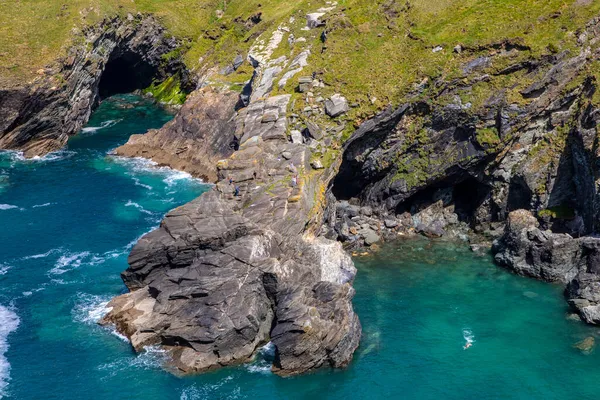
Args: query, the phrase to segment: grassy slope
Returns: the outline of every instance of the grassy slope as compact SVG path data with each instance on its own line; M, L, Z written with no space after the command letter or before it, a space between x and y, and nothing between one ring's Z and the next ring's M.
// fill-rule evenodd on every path
M92 0L11 0L0 2L0 83L22 83L32 78L37 70L51 64L69 45L76 28L95 23L107 16L118 14L124 15L129 12L146 12L155 14L174 35L188 42L189 48L186 54L186 61L191 68L197 67L199 58L206 55L221 63L225 57L229 60L237 49L247 48L250 44L242 41L268 29L281 20L285 20L295 9L304 5L303 1L293 2L274 0ZM242 23L233 22L235 18L244 21L257 12L262 12L262 22L251 29L244 28ZM224 10L224 14L219 20L216 16L216 10ZM216 40L207 38L207 36L219 36Z
M521 52L520 57L526 58L574 48L577 29L581 28L594 16L600 14L600 1L564 0L412 0L408 8L405 1L389 1L343 0L339 3L347 8L346 13L349 24L329 35L328 48L319 62L325 76L325 80L337 89L357 97L351 100L363 102L375 96L380 107L390 103L397 103L402 96L412 89L412 84L420 82L425 78L443 77L448 79L461 76L459 66L478 55L469 53L455 54L452 50L458 43L469 48L509 39L517 40L530 47L532 51ZM431 50L437 46L442 46L445 50L435 53ZM517 59L504 60L513 64Z
M451 49L456 45L471 46L484 45L504 39L517 39L532 49L517 56L527 57L574 48L576 29L581 28L591 17L600 13L600 1L575 0L340 0L330 25L334 28L328 38L326 51L320 53L321 44L315 39L310 68L321 73L330 90L344 92L352 101L367 105L354 112L352 117L359 119L374 109L399 101L416 83L428 78L460 76L459 66L477 54L454 54ZM196 68L201 58L206 62L223 63L232 59L236 52L246 50L260 33L271 30L293 15L302 21L304 14L324 5L324 1L241 0L12 0L0 2L0 76L15 82L23 82L34 76L36 70L50 63L68 44L74 27L96 22L106 15L138 11L155 13L172 33L188 42L188 50L185 57L189 67ZM262 12L262 22L250 28L244 26L243 22L258 11ZM494 85L486 85L467 96L484 98ZM226 11L221 19L216 18L216 9ZM440 45L445 49L434 54L431 48Z

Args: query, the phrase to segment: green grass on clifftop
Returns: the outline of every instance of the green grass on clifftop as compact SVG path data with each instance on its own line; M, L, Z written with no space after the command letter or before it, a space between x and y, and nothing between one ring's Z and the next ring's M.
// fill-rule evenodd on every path
M482 53L489 54L492 45L508 40L525 48L512 57L495 59L489 68L496 69L519 60L566 50L575 50L576 34L593 16L600 14L600 1L587 0L340 0L334 12L328 16L328 39L324 45L317 39L312 39L313 49L308 73L317 71L328 85L327 91L344 93L350 101L361 105L349 114L349 118L359 121L389 104L397 104L420 83L424 85L436 78L450 79L463 77L462 66ZM132 12L152 13L160 19L170 32L187 43L184 58L190 69L227 64L240 52L245 53L259 35L267 39L271 31L281 24L288 24L291 16L303 21L305 14L325 5L325 1L239 0L13 0L0 2L0 85L9 82L15 84L30 80L38 69L48 65L67 48L80 27L100 21L103 17ZM486 98L499 85L504 87L511 82L485 83L464 96L470 101ZM459 44L466 50L459 54L452 51ZM432 51L439 46L441 51Z

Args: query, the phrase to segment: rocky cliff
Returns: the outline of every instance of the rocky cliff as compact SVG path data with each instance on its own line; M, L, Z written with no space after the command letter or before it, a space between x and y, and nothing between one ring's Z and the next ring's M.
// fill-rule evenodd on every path
M151 131L142 135L132 135L127 143L115 150L116 154L131 157L142 157L151 159L161 165L166 165L172 168L185 171L208 182L216 182L217 178L216 162L231 155L238 145L238 140L235 136L235 108L239 100L239 93L222 88L205 87L196 91L191 94L173 120L160 129Z
M137 350L148 344L160 344L171 352L174 366L183 372L195 372L248 361L269 339L276 347L276 359L272 369L281 376L300 373L325 365L342 367L350 361L360 339L360 323L352 308L353 282L356 271L351 260L338 243L314 236L307 227L311 214L320 208L315 195L327 173L312 171L306 145L290 143L286 134L287 125L285 111L289 101L288 94L255 101L235 118L242 134L239 149L229 158L218 163L219 181L214 190L168 214L159 229L143 237L133 249L129 258L130 267L122 276L132 293L118 297L109 304L113 309L104 319L104 323L114 323L119 331L127 335ZM280 115L270 121L273 111Z
M461 2L460 11L449 1L432 8L430 2L352 1L344 7L333 2L319 2L309 10L299 10L293 2L266 1L248 14L228 15L243 3L230 2L229 10L204 8L211 14L192 49L199 86L172 121L161 129L132 137L117 154L147 157L216 183L212 191L166 215L159 228L143 237L133 249L123 279L130 292L114 299L102 323L115 325L138 352L148 345L159 345L169 351L172 368L182 372L197 372L248 361L269 340L277 348L273 371L287 376L329 365L337 368L348 364L359 342L362 327L352 307L354 265L341 246L370 246L387 237L418 232L431 237L478 235L488 240L498 239L494 247L497 262L521 274L568 284L568 299L587 322L599 322L596 244L591 234L598 231L597 144L600 19L588 20L598 9L590 2L530 2L520 10L502 10L503 2ZM20 149L29 157L58 148L84 123L96 101L117 91L144 88L154 80L176 75L185 84L185 70L176 50L179 45L149 16L112 19L86 32L84 45L77 46L58 72L47 71L30 87L13 90L0 97L1 147Z
M373 244L383 236L401 232L417 232L436 237L450 234L463 235L471 229L489 239L497 238L493 249L497 263L520 274L567 285L566 294L568 301L586 322L598 324L598 301L600 294L597 251L599 241L594 235L598 230L598 122L600 106L598 102L596 68L600 55L600 19L594 19L578 33L576 50L511 64L511 56L526 50L517 43L503 42L485 50L483 54L463 66L460 80L425 83L413 93L414 99L397 108L388 110L361 125L345 144L339 173L330 187L330 199L337 202L327 215L327 235L352 244ZM482 82L495 88L475 103L463 101L465 91L473 93ZM516 94L513 73L524 82ZM514 86L495 86L506 80ZM501 64L503 69L492 68L493 63ZM432 88L437 100L431 101Z
M273 59L272 54L281 40L281 28L273 34L267 46L255 47L247 57L255 69L251 95L245 99L247 106L235 111L235 101L218 100L221 112L212 111L212 98L227 96L228 91L216 95L210 88L196 93L182 109L178 117L160 131L131 139L124 149L142 141L157 143L168 153L181 144L175 140L191 140L199 158L206 157L206 166L213 156L231 154L215 164L217 183L214 190L167 214L159 229L143 237L131 252L123 279L131 292L116 298L109 305L112 309L102 322L115 324L118 330L127 336L138 351L148 344L159 344L171 354L173 367L184 372L197 372L249 361L261 346L271 340L276 350L273 371L281 375L294 375L324 366L341 367L347 365L359 343L361 332L360 322L352 307L354 264L339 243L316 235L325 202L325 187L335 174L335 168L325 168L312 157L313 149L322 146L325 134L318 137L290 132L298 123L287 115L292 95L273 93L276 80L295 75L284 73L286 68L299 69L307 65L296 57ZM224 152L217 151L232 140L236 145ZM197 120L209 126L192 125Z
M147 87L155 80L163 80L170 76L177 75L185 81L187 77L185 68L180 59L165 57L178 48L180 44L176 39L166 33L163 27L151 16L131 15L124 18L113 18L88 28L82 32L77 44L71 47L66 57L50 67L39 70L37 78L26 84L14 87L0 88L0 149L21 150L26 157L40 156L63 147L69 136L77 133L88 120L91 113L101 99L116 93L124 93Z
M524 208L538 213L546 226L556 230L578 235L594 232L598 225L596 147L598 108L595 97L597 90L594 66L600 55L597 44L600 25L596 18L580 33L576 52L556 54L513 64L509 60L524 49L515 43L503 42L487 50L484 54L464 65L462 78L452 81L441 81L425 84L413 94L414 100L394 109L390 109L361 125L345 144L339 173L330 189L335 198L370 207L390 225L409 225L438 237L450 222L463 222L479 232L490 232L513 210ZM464 93L475 92L482 81L495 88L477 103L463 103ZM440 206L454 216L440 216L427 223L414 216L433 205ZM495 87L502 81L514 82L513 74L527 84L516 94L513 87ZM343 216L333 215L330 221L332 227ZM492 68L493 63L503 64L503 69ZM337 224L337 233L344 235ZM431 101L432 90L436 100Z

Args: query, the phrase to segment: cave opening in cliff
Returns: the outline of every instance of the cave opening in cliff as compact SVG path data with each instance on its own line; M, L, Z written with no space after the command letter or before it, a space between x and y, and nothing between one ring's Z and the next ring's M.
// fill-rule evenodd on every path
M471 176L453 186L452 196L454 201L455 211L458 216L459 220L471 223L478 209L489 196L491 191L491 187L483 183L472 177Z
M116 94L130 93L136 90L149 87L157 74L157 68L153 66L143 59L141 55L133 52L124 52L110 58L101 77L99 85L99 96L101 100Z
M468 178L453 182L442 182L425 188L417 192L403 202L399 203L395 210L395 214L401 214L407 212L414 214L424 210L441 200L443 207L453 206L454 210L459 220L469 224L473 222L475 213L489 195L491 188L472 177L466 177Z

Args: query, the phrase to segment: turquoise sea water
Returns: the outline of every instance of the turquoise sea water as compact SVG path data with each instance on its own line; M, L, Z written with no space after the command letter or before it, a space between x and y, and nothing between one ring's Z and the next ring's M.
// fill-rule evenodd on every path
M176 377L160 369L161 352L153 348L140 356L133 353L128 343L108 329L95 325L109 299L125 290L118 274L126 267L126 255L137 238L157 225L166 211L199 195L209 187L180 173L164 169L152 169L148 162L107 157L107 151L126 141L129 135L162 125L171 117L135 96L121 96L105 101L81 134L70 141L67 149L38 160L24 161L15 153L0 153L0 397L15 399L358 399L393 398L420 399L580 399L596 397L599 388L600 352L584 354L572 344L599 333L598 329L567 319L568 312L559 287L514 276L492 265L490 257L473 255L464 244L411 240L385 245L377 255L355 259L358 269L355 304L363 325L364 338L352 364L342 371L323 370L306 376L283 379L269 373L270 348L264 349L255 363L192 377Z

